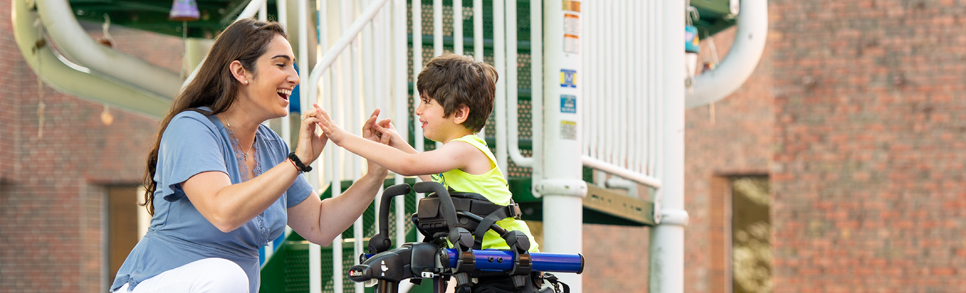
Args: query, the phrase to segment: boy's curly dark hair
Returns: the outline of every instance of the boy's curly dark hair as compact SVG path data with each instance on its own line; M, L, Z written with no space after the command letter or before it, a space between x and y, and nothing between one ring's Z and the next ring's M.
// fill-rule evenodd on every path
M418 75L417 88L420 95L437 101L444 109L444 114L447 118L461 105L466 105L470 111L466 121L462 125L476 133L482 130L493 108L496 83L499 77L494 67L481 61L477 61L467 56L446 53L430 60Z

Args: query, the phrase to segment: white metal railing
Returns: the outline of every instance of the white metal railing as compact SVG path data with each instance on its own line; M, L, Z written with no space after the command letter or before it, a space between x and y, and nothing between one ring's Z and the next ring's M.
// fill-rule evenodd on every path
M441 1L435 0L431 6L411 5L411 18L407 19L407 0L392 0L392 5L385 5L387 0L343 1L319 1L316 10L320 23L316 24L319 34L319 48L325 52L302 81L307 99L302 104L302 109L309 109L312 101L316 101L333 115L333 119L347 130L359 134L361 124L375 108L382 108L382 117L392 117L401 136L408 137L407 123L411 119L408 102L418 107L419 99L410 100L410 94L416 98L415 81L423 65L423 10L432 10L433 56L442 55L444 48L444 33L451 30L454 43L454 53L463 54L463 14L482 16L483 1L474 0L472 9L464 9L459 1L455 1L450 17L454 20L451 25L444 24L444 8ZM514 112L510 118L516 118L516 1L494 1L494 18L501 18L507 12L506 20L496 20L497 33L494 42L496 63L500 76L496 113ZM339 182L344 179L358 180L363 173L361 159L333 146L327 147L316 164L322 172L310 180L316 187L331 186L333 196L341 193ZM342 259L342 242L353 242L355 254L362 254L363 226L375 224L362 223L360 218L353 227L353 239L336 239L333 243L333 260ZM501 167L506 170L508 137L516 138L516 123L497 118L497 127L511 132L497 137ZM322 289L322 280L318 278L320 247L310 246L311 277L310 292L317 292ZM483 17L474 17L473 55L480 61L483 57ZM332 279L332 287L335 292L342 292L342 263L337 261L331 264L335 273ZM404 201L396 200L396 231L404 232ZM533 159L523 157L514 141L508 144L514 148L508 151L518 165L532 164ZM540 68L536 67L531 75L536 94L540 94L541 79ZM540 28L540 3L535 1L531 8L536 28ZM415 124L416 150L423 151L422 128ZM412 45L407 45L406 20L411 21ZM412 75L410 77L406 52L412 50ZM535 94L532 109L541 109L542 100ZM531 43L541 43L541 34L533 33ZM396 244L405 242L404 233L396 233ZM538 138L540 121L535 120L534 138ZM327 43L335 32L340 36L331 46ZM533 56L539 66L540 52L534 51ZM306 37L300 34L300 44L305 44ZM408 78L414 82L410 93ZM401 183L403 178L396 175L396 182ZM363 288L357 284L356 291L361 292ZM543 47L531 46L539 51ZM302 28L299 32L312 31ZM308 60L300 55L299 60ZM299 0L300 6L306 0ZM504 25L506 34L501 32Z
M452 30L456 53L462 53L462 19L464 15L481 15L482 1L474 1L472 9L463 11L462 6L452 10L452 27L445 26L442 1L436 0L430 5L412 5L409 11L405 0L392 0L392 5L384 5L387 0L351 1L343 0L338 3L319 1L318 13L319 45L325 53L304 80L308 93L303 108L308 110L311 101L319 101L345 129L358 133L370 111L381 107L384 116L393 117L401 135L408 138L409 101L417 108L420 99L408 100L417 95L415 81L423 63L423 32L431 31L433 35L433 57L443 53L444 32ZM583 165L656 188L662 183L655 177L658 149L657 138L661 114L659 100L663 92L659 73L664 64L660 50L653 50L661 37L660 1L623 1L612 3L584 2L582 26L585 31L583 62L585 77L581 102L583 126ZM501 78L498 83L495 109L497 134L496 155L500 167L506 171L511 158L518 166L532 167L536 181L541 173L542 87L542 2L531 2L531 71L534 157L523 157L517 143L517 33L516 1L493 1L494 64ZM338 184L343 178L358 179L362 173L361 159L340 149L329 146L318 163L325 168L314 181L330 185L335 196L341 192ZM474 17L473 55L478 59L483 58L483 17ZM341 262L334 262L333 288L339 293L342 289ZM355 254L361 253L362 223L358 221L354 228ZM404 231L403 202L397 201L396 231ZM415 149L423 151L421 127L414 125ZM337 239L333 245L334 259L341 259L341 244L350 240ZM406 21L411 21L412 46L406 42ZM342 35L328 47L329 34L336 32ZM412 54L412 73L409 77L408 58L404 53L410 50ZM432 11L431 21L423 21L424 11ZM321 289L321 279L312 283L311 290ZM404 243L403 235L397 235L397 243ZM432 25L432 30L423 30L425 23Z
M585 31L581 54L583 59L582 99L578 101L582 110L582 159L583 165L658 189L662 183L655 175L658 164L658 141L661 117L660 98L665 97L664 86L660 81L662 68L666 65L659 45L664 21L660 11L664 1L645 1L617 0L604 3L597 1L583 1L582 6L581 30Z
M409 103L418 106L415 82L423 64L423 33L429 31L433 34L433 57L443 53L444 34L453 37L455 53L463 53L462 19L466 16L482 15L483 2L475 0L471 9L456 7L450 11L453 22L446 25L443 2L436 0L430 5L413 5L407 8L407 0L323 1L316 6L319 58L315 66L301 65L303 74L304 95L302 109L309 109L314 100L330 112L335 120L347 130L360 135L362 123L375 108L383 109L382 118L392 117L401 135L407 138L410 120ZM614 3L585 2L581 26L586 33L582 52L584 75L581 103L584 165L656 188L662 184L655 177L658 149L657 138L661 114L658 97L663 96L663 87L659 81L662 65L660 46L661 30L660 1L640 1L622 0ZM519 166L532 167L536 181L541 173L542 87L542 1L533 1L530 5L533 132L533 157L523 157L517 142L517 33L516 1L493 2L494 62L500 77L495 105L498 165L506 172L510 158ZM335 197L342 192L338 181L359 179L364 172L361 158L330 145L316 163L319 173L310 180L316 187L330 186ZM362 223L361 219L353 225L353 239L337 239L332 243L333 259L341 261L344 241L353 243L355 255L362 254L363 226L375 223ZM311 292L322 291L320 247L314 245L310 247ZM482 59L484 52L482 17L473 17L473 57ZM335 292L343 292L342 262L336 260L332 264L334 273L331 285ZM396 231L404 231L404 201L396 200ZM300 18L299 52L308 52L301 46L308 41L303 14ZM414 124L415 149L423 151L421 127ZM396 244L405 242L403 233L396 233ZM423 22L424 11L432 11L429 21ZM412 44L407 43L407 28L411 30ZM412 68L409 63L407 51L412 53ZM402 183L402 177L396 175L396 183ZM425 24L432 25L432 29L423 30ZM309 59L300 54L299 59L305 62ZM354 289L361 293L362 287L357 284ZM298 0L301 8L307 0Z
M444 35L453 37L455 54L463 54L463 36L462 21L464 14L482 16L482 1L474 1L472 9L464 9L459 1L455 1L455 7L446 14L442 1L437 0L431 5L412 5L408 11L406 0L391 0L392 5L385 5L387 0L356 1L343 0L339 1L318 1L317 12L320 53L325 51L314 66L299 65L312 71L302 79L305 90L302 108L309 109L314 100L331 113L334 119L348 131L360 134L361 124L375 108L382 109L381 118L392 117L401 136L408 137L408 121L419 122L409 115L409 102L418 107L419 99L409 100L418 95L414 84L424 62L423 53L423 24L431 24L433 35L433 56L442 55L444 48ZM319 173L309 180L320 190L325 186L331 186L332 194L336 196L341 193L339 182L344 179L357 180L364 172L361 158L330 145L316 163ZM342 259L342 243L353 242L355 256L363 252L363 226L376 224L362 222L360 218L353 227L353 239L335 239L332 246L334 260ZM313 244L310 248L310 292L321 291L325 280L320 280L320 247ZM482 59L484 50L482 17L474 17L474 39L472 52L477 60ZM343 292L342 263L336 260L332 264L334 274L331 285L335 292ZM516 94L515 86L507 91L505 83L512 79L515 85L515 70L511 79L505 69L499 72L504 90L499 92L497 98L505 102L507 93ZM405 232L404 201L396 200L396 231ZM420 151L424 150L421 129L418 124L414 124L416 141L414 147ZM308 39L301 32L312 31L304 27L304 17L300 16L300 53L306 51L301 46ZM516 68L516 58L510 60L497 60L505 66ZM424 10L434 11L430 22L422 22ZM407 21L411 21L412 46L407 41ZM396 244L405 242L404 233L396 233ZM412 52L412 68L409 68L407 50ZM504 168L507 163L505 147L501 163ZM452 24L443 24L446 16L453 18ZM331 36L337 34L338 38L330 46ZM355 291L362 292L362 284L356 284ZM516 50L515 42L511 42L513 47L499 50ZM402 183L403 177L396 176L396 183ZM494 10L494 16L502 15L501 10ZM502 108L511 111L517 111L514 102L511 109ZM506 145L506 139L498 138L502 145ZM300 54L299 60L308 60ZM298 0L301 7L305 0ZM494 42L505 43L499 38ZM516 137L514 125L512 137ZM496 1L499 6L505 1ZM505 111L496 108L497 113ZM410 92L410 79L413 87Z

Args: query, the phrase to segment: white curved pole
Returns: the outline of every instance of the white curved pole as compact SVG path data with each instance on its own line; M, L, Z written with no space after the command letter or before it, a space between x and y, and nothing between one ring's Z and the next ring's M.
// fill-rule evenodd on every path
M693 93L687 95L685 101L685 108L692 108L713 103L731 94L743 84L755 69L760 59L765 46L768 29L768 17L767 0L741 0L740 5L740 12L737 18L737 30L733 44L727 56L712 70L695 77L693 88Z
M170 99L156 95L94 75L79 71L61 62L55 54L49 45L34 49L34 43L42 37L33 25L37 19L36 15L26 7L25 1L12 1L12 11L11 15L14 26L14 36L18 46L25 60L34 72L49 85L60 91L68 93L85 99L108 104L154 118L162 117L170 106Z
M37 1L37 10L43 23L47 30L51 40L67 55L81 65L120 81L143 89L156 95L172 99L177 95L181 81L178 74L99 44L91 38L78 22L67 0L51 0L49 1Z
M529 167L533 165L533 161L532 157L523 157L518 145L519 140L518 133L518 84L517 80L518 72L517 60L518 56L517 39L517 12L515 2L505 6L505 57L505 75L502 77L505 79L506 89L504 96L506 109L506 125L507 136L498 138L497 140L505 139L507 142L507 154L518 166L525 167ZM536 100L541 100L531 96L531 101ZM505 168L503 172L509 172Z

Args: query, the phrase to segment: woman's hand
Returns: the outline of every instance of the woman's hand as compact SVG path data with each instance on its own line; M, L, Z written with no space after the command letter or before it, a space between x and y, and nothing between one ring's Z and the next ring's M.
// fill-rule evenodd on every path
M321 122L320 118L323 111L318 104L313 104L313 109L306 112L302 117L299 133L299 138L295 153L299 158L303 164L308 165L315 161L321 153L325 146L328 140L326 132L317 133L317 126Z

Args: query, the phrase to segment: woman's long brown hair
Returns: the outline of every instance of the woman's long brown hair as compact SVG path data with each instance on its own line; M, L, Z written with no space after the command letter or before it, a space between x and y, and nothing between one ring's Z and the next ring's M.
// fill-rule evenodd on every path
M257 59L266 52L267 46L276 35L287 36L284 30L277 22L260 22L253 19L241 19L230 25L217 37L207 57L196 76L189 84L173 101L170 110L162 121L152 149L148 154L143 182L145 189L143 205L152 216L154 212L154 193L158 187L154 179L156 171L161 138L171 120L179 113L190 110L207 115L217 114L225 111L233 104L238 90L238 82L230 71L230 64L237 59L245 69L254 73ZM205 111L197 108L205 106L210 107L211 111Z

